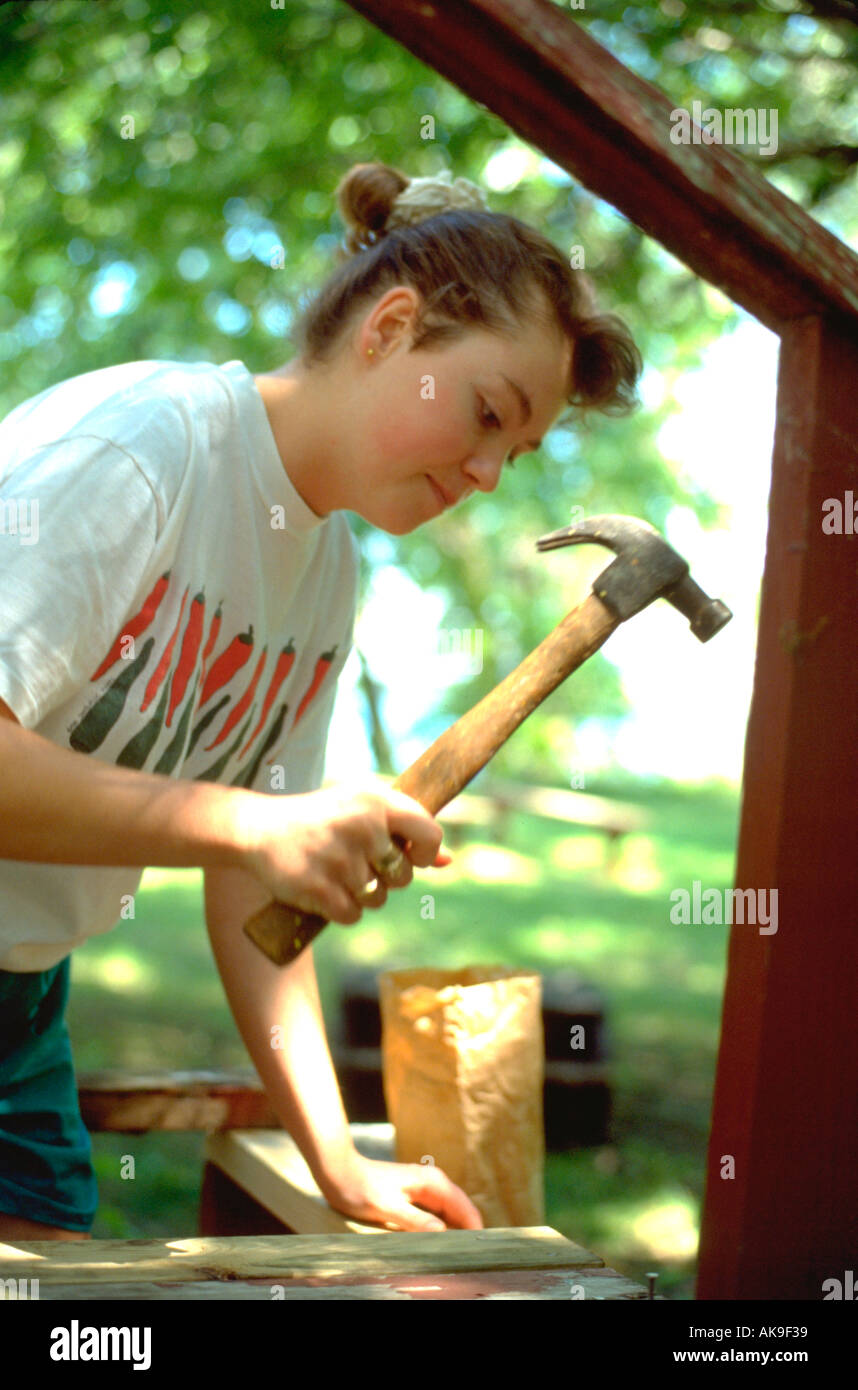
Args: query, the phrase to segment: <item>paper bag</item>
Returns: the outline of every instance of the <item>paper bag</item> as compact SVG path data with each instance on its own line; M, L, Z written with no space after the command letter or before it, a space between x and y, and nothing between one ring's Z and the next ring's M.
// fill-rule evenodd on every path
M397 1162L433 1162L467 1193L478 1209L486 1227L544 1225L544 1142L543 1109L544 1048L540 976L495 966L471 966L459 970L419 969L386 972L379 976L382 1025L383 1084L389 1120L395 1126Z

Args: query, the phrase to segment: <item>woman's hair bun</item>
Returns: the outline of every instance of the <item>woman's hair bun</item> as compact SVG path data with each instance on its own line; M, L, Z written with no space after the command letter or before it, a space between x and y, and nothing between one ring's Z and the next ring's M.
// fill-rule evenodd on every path
M336 190L337 203L346 228L345 244L350 252L355 253L374 243L383 234L395 200L408 186L410 181L405 174L391 166L376 162L354 165L343 178Z
M356 163L343 175L336 189L336 201L345 228L343 242L336 252L339 268L305 310L293 331L305 367L331 361L342 347L344 336L372 299L396 284L414 287L421 299L409 350L440 350L474 331L509 337L529 323L558 332L574 344L566 403L580 411L585 424L589 410L611 415L628 413L639 405L634 389L642 367L641 355L625 323L618 316L601 312L596 289L583 270L572 269L566 255L536 229L514 217L489 209L484 190L464 177L453 179L451 170L410 178L400 169L382 162Z

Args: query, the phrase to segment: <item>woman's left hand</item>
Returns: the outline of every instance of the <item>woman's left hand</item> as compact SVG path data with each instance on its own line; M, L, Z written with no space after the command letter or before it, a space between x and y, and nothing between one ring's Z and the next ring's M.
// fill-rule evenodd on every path
M463 1190L453 1183L442 1170L431 1164L404 1164L370 1159L357 1153L342 1178L321 1188L330 1206L354 1220L380 1224L392 1230L419 1231L453 1228L484 1229L480 1213Z

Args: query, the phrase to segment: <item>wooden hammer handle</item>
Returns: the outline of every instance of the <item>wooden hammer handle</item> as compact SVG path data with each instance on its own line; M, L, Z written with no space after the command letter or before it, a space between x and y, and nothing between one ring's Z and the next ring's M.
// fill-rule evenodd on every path
M448 729L392 783L393 788L406 793L433 815L457 796L532 711L573 671L582 664L605 642L620 622L593 593L577 606L529 656L476 705ZM246 921L243 932L275 963L283 966L294 960L328 923L325 918L274 901ZM397 848L404 848L404 840L393 835Z

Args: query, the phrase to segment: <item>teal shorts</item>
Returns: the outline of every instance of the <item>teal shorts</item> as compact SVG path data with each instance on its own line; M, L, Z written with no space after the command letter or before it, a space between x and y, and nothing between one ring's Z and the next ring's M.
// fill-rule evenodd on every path
M64 1017L70 978L70 956L44 972L0 972L0 1211L64 1229L86 1232L92 1226L98 1203L97 1183L92 1161L91 1141L80 1115L70 1040Z

